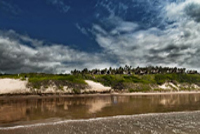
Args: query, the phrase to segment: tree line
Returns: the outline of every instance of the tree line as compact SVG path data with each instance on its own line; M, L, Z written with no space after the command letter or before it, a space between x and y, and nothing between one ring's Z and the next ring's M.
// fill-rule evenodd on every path
M82 69L84 70L80 70L74 69L76 70L71 71L71 74L75 75L80 74L84 74L101 75L107 75L124 74L130 75L133 74L139 75L152 74L170 74L174 73L179 74L186 74L184 73L191 74L198 74L198 71L196 70L187 70L186 72L186 68L181 68L173 67L175 68L165 67L161 67L156 66L156 67L151 66L145 67L140 67L132 68L132 66L125 65L124 67L115 68L109 67L111 68L99 69L94 69L90 70L86 68Z

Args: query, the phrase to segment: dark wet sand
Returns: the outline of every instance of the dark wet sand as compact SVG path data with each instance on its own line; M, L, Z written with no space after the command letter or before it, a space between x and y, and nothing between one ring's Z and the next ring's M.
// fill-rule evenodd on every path
M153 114L139 115L127 116L123 116L103 118L94 119L86 120L66 121L54 123L42 124L33 125L25 126L10 128L0 128L0 134L200 134L200 111L195 112L183 112L175 113Z

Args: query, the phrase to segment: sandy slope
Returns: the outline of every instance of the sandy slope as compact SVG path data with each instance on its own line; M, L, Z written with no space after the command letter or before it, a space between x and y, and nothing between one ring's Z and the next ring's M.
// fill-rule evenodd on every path
M28 82L26 81L24 81L16 79L11 79L8 78L4 79L0 79L0 94L14 94L19 93L17 94L22 93L30 93L30 88L29 90L26 86ZM94 82L89 80L86 80L87 85L88 83L89 88L82 91L85 92L100 92L98 93L102 92L109 91L112 89L110 87L106 87L99 83ZM51 86L49 87L44 91L41 92L44 93L55 93L59 92L59 90L55 90L58 88L54 87ZM62 91L62 93L66 93L70 92L66 89L67 90Z
M31 93L30 89L26 87L28 81L24 81L17 79L11 79L7 78L5 79L0 79L0 94L16 94ZM163 90L164 92L165 90L169 93L171 91L173 91L173 93L177 92L178 93L190 93L192 92L190 91L184 91L178 92L180 88L185 87L187 88L188 87L192 89L198 89L195 91L191 91L194 93L196 93L200 88L200 87L194 84L190 85L190 87L187 85L183 85L177 84L179 85L175 85L172 83L164 83L163 85L159 86L158 87L158 88ZM81 90L81 93L89 93L93 92L98 93L107 92L111 91L111 87L106 87L103 85L99 83L90 80L86 80L84 81L88 84L88 88L86 89ZM67 88L69 87L64 87L64 89L62 90L58 90L58 88L54 85L49 85L49 87L43 90L42 88L40 92L45 94L52 93L73 93L72 89ZM126 94L133 95L133 94L137 95L142 94L159 94L157 93L124 93ZM164 94L166 93L162 93L160 94ZM37 89L36 89L34 90L39 90Z
M0 79L0 94L5 94L20 93L24 93L29 92L29 89L26 88L27 81L23 81L15 79L10 79L6 78L8 79Z
M111 87L106 87L99 83L89 80L85 80L85 81L89 86L91 88L85 90L88 91L92 91L99 92L110 91L111 89Z

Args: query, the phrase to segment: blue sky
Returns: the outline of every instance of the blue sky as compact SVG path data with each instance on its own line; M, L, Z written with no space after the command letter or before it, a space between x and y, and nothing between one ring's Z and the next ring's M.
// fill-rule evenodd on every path
M22 0L0 0L0 72L7 73L35 72L58 73L66 73L73 69L82 69L86 67L90 69L94 68L117 67L126 65L139 66L147 66L152 65L156 66L185 67L191 69L199 69L200 51L200 16L200 0L80 0L36 0L32 1Z

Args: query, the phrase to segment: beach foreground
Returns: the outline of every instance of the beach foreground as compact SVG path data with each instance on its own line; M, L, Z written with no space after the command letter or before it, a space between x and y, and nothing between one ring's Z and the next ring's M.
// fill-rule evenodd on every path
M72 134L76 133L81 134L89 134L93 133L100 134L104 133L109 134L142 134L146 133L151 134L184 134L196 134L200 132L200 111L193 112L185 112L171 113L149 114L138 115L126 116L120 116L104 118L100 118L84 120L70 120L53 123L48 123L32 125L22 126L7 128L0 128L0 133L5 134L14 134L12 133L19 134L57 134L55 133L64 134Z

